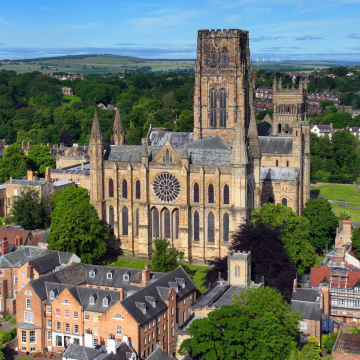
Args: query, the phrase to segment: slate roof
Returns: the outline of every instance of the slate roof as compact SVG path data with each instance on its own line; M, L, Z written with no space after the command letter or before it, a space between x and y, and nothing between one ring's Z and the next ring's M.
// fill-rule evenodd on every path
M56 188L68 185L72 185L74 184L72 180L70 179L63 179L53 182L53 187Z
M263 122L257 123L256 127L257 125L258 136L268 136L272 135L272 126L269 122L265 121L261 121Z
M83 169L81 169L82 165L75 165L58 169L51 169L51 173L54 174L58 173L73 174L79 174L90 175L90 163L84 163L83 165Z
M359 334L347 333L343 331L341 331L335 344L333 350L333 352L339 352L344 353L344 356L351 356L351 354L360 354L360 336Z
M142 270L138 269L122 268L118 268L114 267L90 265L85 265L86 269L86 278L87 284L92 285L97 285L113 287L118 288L122 287L131 283L141 284ZM155 272L150 272L150 281L154 281L165 275L165 273ZM93 278L89 276L90 270L95 270L95 277ZM107 280L107 275L108 271L112 273L112 278ZM129 281L125 281L124 276L125 274L129 275Z
M110 145L105 154L104 159L105 160L116 162L141 163L142 157L143 146L139 145ZM147 146L150 161L157 154L161 147Z
M88 287L78 286L76 288L80 302L84 310L104 313L115 304L120 301L120 292L118 291L105 290L92 288ZM103 306L103 298L108 298L108 306ZM90 296L93 296L95 298L94 305L90 305ZM73 290L75 294L75 289L73 289Z
M148 360L172 360L173 358L171 357L165 352L159 348L157 348L145 359Z
M29 180L23 180L13 179L12 182L12 184L28 186L30 185L33 186L41 186L45 184L47 182L44 180L39 180L35 181ZM9 181L6 183L10 183Z
M320 294L318 290L304 288L300 289L299 287L292 295L290 306L290 310L295 310L299 312L303 319L312 320L320 320L323 312L322 308L320 306Z
M261 171L260 176L261 180L278 180L293 181L298 179L299 171L300 170L296 168L292 168L286 167L288 168L274 167L261 167Z
M169 289L174 285L178 284L178 288L177 297L180 298L192 291L197 287L193 281L180 265L179 267L132 295L124 299L121 303L124 307L132 316L138 324L142 324L152 318L166 309L167 307L163 297L165 291L158 289L165 288ZM150 296L157 300L154 308L148 300ZM182 288L180 279L185 279L184 288ZM145 307L146 311L143 314L142 307ZM162 291L162 297L160 294Z
M41 327L33 324L18 322L17 325L18 328L26 330L41 329Z
M63 355L63 358L68 358L80 360L91 360L98 356L104 352L103 348L98 349L82 346L80 345L70 344L66 351Z
M230 286L230 288L226 290L224 294L217 300L215 301L214 306L219 307L220 307L223 305L231 305L232 303L231 299L232 299L234 293L238 294L244 290L244 287L238 286Z
M161 147L167 142L165 141L169 141L172 146L175 147L183 145L184 143L188 143L193 141L193 133L191 132L174 132L164 131L152 130L150 134L150 145L153 146L157 146Z
M57 252L52 252L45 255L35 259L31 260L30 260L33 266L34 270L35 270L40 274L42 274L51 270L60 265L61 265L59 255Z
M259 140L261 149L261 153L280 154L291 154L292 152L293 145L293 141L292 137L270 136L259 136Z
M118 349L117 353L115 356L114 354L114 359L121 360L127 360L130 358L131 358L132 353L134 352L127 343L123 342ZM107 357L107 360L111 360L112 356L111 357L111 358Z

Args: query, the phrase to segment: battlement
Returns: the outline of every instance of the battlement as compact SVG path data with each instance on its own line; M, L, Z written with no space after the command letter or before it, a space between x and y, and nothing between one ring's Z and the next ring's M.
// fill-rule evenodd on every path
M230 252L228 256L229 260L232 259L240 261L247 261L248 257L252 256L251 255L251 251L246 252L248 251L239 252L235 251L236 252Z
M249 32L244 30L236 29L213 29L209 30L198 30L198 37L201 38L226 37L236 37L249 38Z

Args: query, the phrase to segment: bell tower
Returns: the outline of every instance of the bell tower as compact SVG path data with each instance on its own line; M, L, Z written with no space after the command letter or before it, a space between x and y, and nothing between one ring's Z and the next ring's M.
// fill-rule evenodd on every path
M249 91L251 74L249 40L249 32L237 29L229 30L199 30L197 44L197 58L195 70L194 113L194 141L217 134L230 146L232 147L236 122L239 118L244 128L245 137L247 135L250 118Z

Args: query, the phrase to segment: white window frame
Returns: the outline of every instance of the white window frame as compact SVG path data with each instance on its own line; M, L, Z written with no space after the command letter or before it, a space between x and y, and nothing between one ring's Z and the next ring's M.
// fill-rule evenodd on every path
M29 340L30 344L36 344L36 330L30 330L29 333ZM32 332L33 334L33 341L31 340L32 336Z
M18 292L18 290L14 290L14 295L15 299L16 299Z
M112 279L112 273L111 272L107 272L106 277L108 279Z
M25 295L30 296L32 296L32 294L30 290L27 290L25 293Z
M27 341L27 335L26 331L22 330L21 331L21 343L26 343Z
M18 276L14 276L14 284L17 285L18 283Z
M113 318L119 320L124 320L123 316L120 314L115 314Z
M70 324L69 323L65 323L64 330L64 332L69 333L70 333Z
M300 330L307 330L307 324L308 326L307 322L308 321L300 321Z
M70 311L68 310L64 310L64 318L68 318L66 319L70 318Z
M117 325L116 328L116 335L121 335L121 326Z
M73 312L73 317L74 319L78 319L78 312L76 311Z
M46 313L50 313L51 315L51 307L47 306L46 309Z
M103 300L103 307L108 307L108 300L109 299L105 298Z
M56 322L56 331L61 331L61 323L60 322Z
M90 316L89 312L85 312L84 315L84 319L85 321L89 321L90 317Z
M24 322L29 323L34 323L34 314L33 312L25 311L24 312Z
M63 300L62 304L68 305L72 305L71 304L69 300Z
M93 328L93 334L94 336L98 336L98 328L99 327L95 326Z
M55 299L55 295L54 291L50 291L49 294L49 298L50 300L54 300Z
M25 278L25 272L21 272L21 279L24 280ZM0 270L1 272L1 268Z
M90 270L89 273L89 277L91 278L95 278L95 271L94 270Z
M28 310L32 310L32 304L31 300L32 299L26 298L26 309Z
M61 313L61 310L59 309L55 309L55 315L56 317L60 317Z
M50 319L47 319L47 328L52 328L52 323Z
M0 269L0 276L4 276L4 269Z
M93 296L90 296L89 299L89 305L94 305L95 304L95 300Z
M79 325L75 324L74 325L74 334L79 334Z

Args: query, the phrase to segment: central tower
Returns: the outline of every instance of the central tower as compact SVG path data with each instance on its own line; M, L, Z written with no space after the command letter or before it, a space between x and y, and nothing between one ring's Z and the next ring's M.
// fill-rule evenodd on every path
M244 129L245 136L247 136L250 118L249 95L249 87L251 74L249 42L249 32L232 28L231 30L198 30L197 57L195 70L194 113L194 141L217 134L231 147L233 144L235 124L239 119Z

